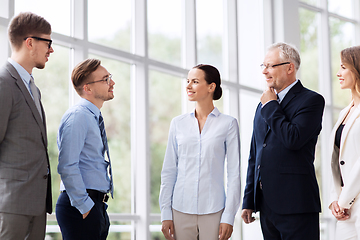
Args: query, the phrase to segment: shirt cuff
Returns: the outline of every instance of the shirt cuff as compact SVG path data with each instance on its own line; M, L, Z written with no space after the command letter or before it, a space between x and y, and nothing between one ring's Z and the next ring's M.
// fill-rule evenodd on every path
M173 220L172 211L172 209L170 208L166 208L168 209L163 209L161 212L161 221L168 220Z
M78 206L75 207L79 210L79 212L82 214L84 214L90 211L95 204L94 203L90 197L88 197L84 203Z
M223 214L222 214L220 223L226 223L233 226L235 217L235 215L223 212Z
M262 108L270 102L274 101L278 101L276 100L271 100L267 102L260 107Z

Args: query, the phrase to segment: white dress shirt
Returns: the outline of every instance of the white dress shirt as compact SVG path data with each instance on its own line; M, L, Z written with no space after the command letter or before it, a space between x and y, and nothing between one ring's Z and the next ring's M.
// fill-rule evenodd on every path
M194 112L178 116L173 119L170 126L168 142L161 175L161 186L159 200L161 212L161 221L168 220L172 220L172 208L183 213L201 215L215 213L224 209L220 223L226 223L233 225L235 216L240 204L240 143L238 123L236 119L227 115L221 114L217 108L215 108L208 116L201 133L199 130L199 125ZM227 194L225 194L224 179L224 164L227 156Z

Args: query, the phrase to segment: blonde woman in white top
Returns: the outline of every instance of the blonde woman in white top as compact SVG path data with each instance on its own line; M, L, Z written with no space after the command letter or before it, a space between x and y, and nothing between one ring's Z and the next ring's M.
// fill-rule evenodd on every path
M360 240L360 183L360 106L360 46L343 49L341 52L341 67L337 74L340 84L340 89L350 89L352 98L351 103L344 109L340 113L339 118L333 129L330 140L332 155L331 164L333 180L332 182L330 205L329 207L336 219L338 220L336 230L336 239L341 240Z

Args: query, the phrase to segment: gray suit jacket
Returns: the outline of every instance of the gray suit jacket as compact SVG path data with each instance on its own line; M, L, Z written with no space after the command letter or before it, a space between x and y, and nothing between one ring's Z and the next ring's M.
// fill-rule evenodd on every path
M47 149L47 141L45 116L42 108L43 116L41 117L29 92L15 68L8 61L0 70L0 212L16 214L37 216L43 213L45 206L48 213L52 213L51 182L51 178L49 170L49 159Z

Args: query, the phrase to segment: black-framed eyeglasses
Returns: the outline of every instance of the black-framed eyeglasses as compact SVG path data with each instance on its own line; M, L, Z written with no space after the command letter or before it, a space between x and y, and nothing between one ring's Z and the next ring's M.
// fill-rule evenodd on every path
M290 64L290 62L285 62L281 63L272 65L268 64L268 65L261 64L261 66L260 64L261 70L272 68L283 65L288 64Z
M85 85L88 84L92 84L93 83L106 81L109 86L112 79L112 74L109 75L109 76L104 79L100 80L98 80L86 83Z
M31 37L27 37L23 39L25 40L29 38L32 38L40 41L44 41L48 42L48 48L50 49L52 44L52 40L51 39L47 39L34 36L29 36Z

